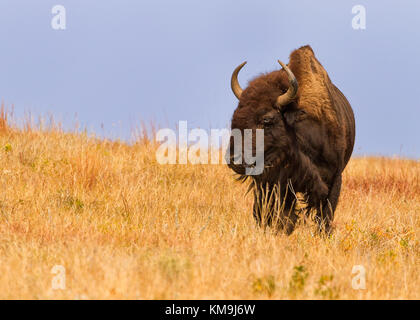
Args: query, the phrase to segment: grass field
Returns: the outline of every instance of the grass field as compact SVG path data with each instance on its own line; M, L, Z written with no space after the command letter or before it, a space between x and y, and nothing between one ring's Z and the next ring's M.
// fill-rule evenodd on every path
M155 158L155 146L144 139L133 145L96 139L84 133L66 133L57 128L41 129L28 125L19 129L8 124L4 112L0 118L0 283L0 298L49 299L351 299L420 299L419 257L420 203L420 162L400 159L376 158L353 158L345 171L341 198L336 213L334 234L329 238L318 237L312 224L301 224L290 237L262 230L255 225L251 212L252 195L244 196L247 186L235 181L231 171L224 165L159 165ZM366 289L358 290L352 289L352 268L360 264L366 269Z

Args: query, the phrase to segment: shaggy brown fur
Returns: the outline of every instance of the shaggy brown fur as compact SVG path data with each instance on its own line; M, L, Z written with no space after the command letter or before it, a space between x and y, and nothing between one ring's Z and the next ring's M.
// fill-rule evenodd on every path
M280 222L275 225L285 229L288 234L292 233L297 217L295 210L296 198L295 193L300 192L307 195L308 211L316 209L320 230L330 231L330 226L339 197L341 185L341 175L352 153L355 135L355 125L353 113L349 103L342 93L334 86L325 70L316 58L310 45L291 52L289 67L296 77L299 87L296 98L291 103L280 110L275 108L276 98L287 91L289 85L286 72L281 70L262 75L251 81L240 97L239 104L233 115L231 125L232 129L264 129L264 172L257 176L252 176L254 189L254 216L259 224L272 225L275 217L282 211ZM244 179L248 178L245 174L245 165L232 164L232 160L229 166ZM284 206L275 208L275 201L281 199ZM228 155L233 156L233 144L231 144ZM267 204L266 197L271 199Z
M309 114L318 120L328 121L333 126L337 125L336 111L335 111L330 93L331 88L333 85L326 71L316 58L313 51L310 46L306 46L292 52L290 59L289 67L297 78L299 85L298 97L297 98L299 107L303 109Z

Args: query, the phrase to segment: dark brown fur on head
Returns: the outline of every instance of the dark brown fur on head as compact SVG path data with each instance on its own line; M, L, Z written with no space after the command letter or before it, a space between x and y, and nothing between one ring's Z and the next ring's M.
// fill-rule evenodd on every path
M309 209L316 209L320 227L328 231L338 199L341 183L341 174L350 157L353 148L355 127L353 114L350 105L342 93L334 86L325 70L316 58L310 46L305 46L292 52L288 66L296 78L300 89L294 99L280 108L276 107L276 98L287 91L289 87L288 75L285 70L279 70L264 74L251 81L246 89L240 94L238 106L232 117L231 128L240 130L251 129L264 129L264 171L261 175L252 176L254 191L254 215L258 222L270 225L275 212L274 208L270 208L268 217L261 217L261 193L257 190L262 188L270 192L279 187L276 197L280 197L289 213L286 214L288 222L280 224L289 233L293 231L297 216L293 213L296 200L293 194L300 192L306 194ZM231 163L228 166L245 179L245 165ZM233 143L230 144L229 155L233 155Z

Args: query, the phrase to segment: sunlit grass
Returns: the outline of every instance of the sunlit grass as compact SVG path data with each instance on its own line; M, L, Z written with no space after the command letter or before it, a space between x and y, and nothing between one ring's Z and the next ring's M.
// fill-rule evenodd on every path
M344 174L344 183L335 221L335 232L331 238L318 237L310 224L300 225L290 237L265 231L257 227L252 217L252 194L245 196L247 185L235 182L231 171L224 165L159 165L155 158L155 145L144 140L132 145L89 137L86 133L65 133L56 125L41 130L28 125L21 130L7 124L6 113L0 114L0 247L0 298L93 299L97 298L160 299L359 299L419 299L420 162L416 161L381 158L353 158ZM366 290L354 290L351 285L353 265L363 265L366 270ZM54 276L51 272L54 265L63 265L66 270L66 290L52 290L51 283Z

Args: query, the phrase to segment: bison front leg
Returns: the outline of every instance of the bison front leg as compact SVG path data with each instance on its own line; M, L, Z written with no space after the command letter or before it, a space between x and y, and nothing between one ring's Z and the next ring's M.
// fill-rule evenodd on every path
M281 209L280 219L277 223L278 227L282 230L289 236L294 230L299 216L296 213L295 207L296 207L297 200L294 194L289 190L284 197L282 201L283 205Z
M295 211L296 198L290 190L279 193L279 189L271 187L267 187L261 191L255 191L254 196L253 216L256 220L258 225L264 227L275 227L278 231L283 230L288 236L294 231L298 216Z
M331 225L334 218L334 214L337 206L340 193L341 189L342 177L340 173L335 179L331 187L327 198L322 200L317 210L316 220L317 220L319 227L319 231L328 235L331 233Z

